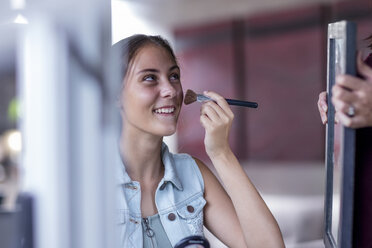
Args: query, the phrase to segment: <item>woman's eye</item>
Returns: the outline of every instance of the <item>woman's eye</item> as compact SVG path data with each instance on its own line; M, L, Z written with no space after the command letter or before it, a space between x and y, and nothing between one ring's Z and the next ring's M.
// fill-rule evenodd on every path
M179 74L175 73L171 75L170 78L171 81L179 81L180 79L180 78Z
M154 75L147 75L142 79L145 81L156 81L156 76Z

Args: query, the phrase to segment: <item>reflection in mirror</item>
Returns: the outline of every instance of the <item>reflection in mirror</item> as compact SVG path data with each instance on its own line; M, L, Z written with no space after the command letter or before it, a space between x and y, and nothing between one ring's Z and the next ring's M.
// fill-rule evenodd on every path
M341 179L342 167L342 134L343 128L342 130L342 125L337 123L337 118L335 117L336 122L334 128L334 142L333 165L333 180L332 213L332 234L337 243L338 238L340 213L340 189L341 185L340 183ZM343 39L335 39L335 76L345 73L345 67L344 58L342 55L345 48L345 43Z

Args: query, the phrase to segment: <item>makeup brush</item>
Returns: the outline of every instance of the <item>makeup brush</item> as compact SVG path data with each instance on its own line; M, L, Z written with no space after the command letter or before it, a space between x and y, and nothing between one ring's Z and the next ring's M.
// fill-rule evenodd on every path
M188 89L185 95L184 102L187 105L192 103L196 101L201 102L214 100L210 98L201 94L197 94L193 91L189 89ZM229 105L244 106L244 107L257 108L258 106L259 105L255 102L251 102L238 100L230 99L225 99Z

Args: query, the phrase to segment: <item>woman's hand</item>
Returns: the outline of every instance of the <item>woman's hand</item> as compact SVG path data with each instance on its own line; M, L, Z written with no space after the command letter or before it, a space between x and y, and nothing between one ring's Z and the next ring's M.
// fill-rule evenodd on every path
M327 114L328 112L327 97L327 93L328 92L324 91L319 94L318 104L318 108L320 115L322 123L325 124L328 122L328 118ZM334 120L336 124L337 123L339 122L338 120L338 116L336 115Z
M203 103L201 110L200 122L205 129L205 137L204 141L207 154L211 158L230 150L229 142L228 140L231 127L234 115L225 99L221 96L214 92L210 91L205 93L203 94L213 99L215 101L210 101Z
M363 79L348 75L339 75L336 79L336 83L332 89L332 102L335 107L336 113L335 119L347 127L354 128L359 128L372 126L372 69L363 62L359 53L357 60L357 64L358 72L365 78ZM326 92L321 92L319 96L318 107L323 124L327 123L327 97Z
M328 109L327 100L327 93L328 92L324 91L319 94L319 98L317 103L322 123L325 124L327 123L327 113Z

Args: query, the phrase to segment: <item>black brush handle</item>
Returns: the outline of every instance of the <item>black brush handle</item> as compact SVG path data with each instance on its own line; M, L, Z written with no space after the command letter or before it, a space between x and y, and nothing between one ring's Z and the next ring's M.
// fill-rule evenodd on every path
M230 99L226 99L226 101L227 101L229 105L243 106L245 107L256 108L258 107L258 103L254 102L243 101L239 100Z

